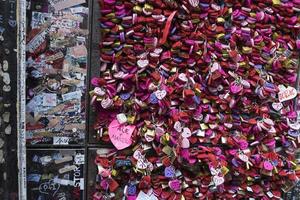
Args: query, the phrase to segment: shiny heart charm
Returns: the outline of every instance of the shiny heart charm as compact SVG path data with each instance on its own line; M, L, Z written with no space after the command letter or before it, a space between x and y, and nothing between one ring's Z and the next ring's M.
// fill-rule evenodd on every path
M120 150L124 149L128 147L132 144L132 140L131 138L132 134L136 127L132 125L130 125L126 126L119 123L118 120L113 120L110 124L108 130L109 137L113 145L119 150Z
M105 109L106 109L112 106L113 104L113 100L109 98L105 98L107 99L103 99L101 102L101 106Z
M281 89L279 93L278 94L279 101L282 102L290 100L296 97L297 95L297 90L294 88L290 86L288 86L288 87L284 89L283 87L280 87Z
M145 68L147 65L148 67L149 61L145 59L142 60L138 60L137 63L137 65L141 68Z
M236 94L240 92L243 88L242 86L234 83L230 85L230 91L234 94Z
M169 184L170 189L174 191L180 191L181 187L181 182L178 180L177 179L169 181L168 186Z
M94 93L99 96L101 96L105 95L105 91L101 88L99 87L95 87L94 89Z
M178 77L181 81L186 82L188 81L188 79L185 73L180 73Z
M177 132L181 132L183 128L180 122L178 121L177 120L174 124L174 128Z
M217 186L218 186L224 183L224 177L216 176L214 176L213 179L214 184Z
M189 4L193 7L197 7L199 4L199 0L189 0Z
M186 127L182 129L184 130L183 131L181 135L183 136L181 137L187 138L191 137L192 133L190 129Z
M278 102L273 102L272 105L273 109L277 111L279 111L283 108L283 104L281 102L277 103Z
M181 147L185 149L185 148L189 148L190 147L190 143L189 139L185 138L183 138L181 142Z
M159 90L155 91L155 96L160 100L161 100L166 96L167 92L164 90Z

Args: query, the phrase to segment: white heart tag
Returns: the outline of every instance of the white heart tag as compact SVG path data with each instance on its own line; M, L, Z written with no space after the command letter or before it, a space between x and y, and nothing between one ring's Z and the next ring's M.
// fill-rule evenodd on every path
M279 111L283 108L283 104L279 102L280 103L274 102L272 104L273 109L277 111Z
M243 162L248 162L249 161L249 157L244 154L239 154L238 156L240 160L245 161Z
M215 62L214 62L210 70L212 73L218 70L220 66L219 63Z
M188 81L188 79L185 73L180 73L178 77L181 81L186 82Z
M280 90L280 92L278 94L279 101L282 102L290 100L296 97L297 95L297 90L294 88L290 86L289 85L286 89Z
M184 148L189 148L190 146L190 144L189 139L185 138L183 138L181 142L181 147Z
M224 183L224 178L219 176L214 176L213 179L214 184L217 186L218 186Z
M136 196L136 200L158 200L158 198L154 195L153 190L154 189L150 189L147 194L145 192L141 191L139 193L137 197Z
M199 0L189 0L190 5L193 7L197 7L199 4Z
M298 121L294 123L291 123L289 119L287 117L287 123L290 128L294 130L299 130L300 128L300 123Z
M109 98L105 98L107 99L103 99L101 102L101 106L105 109L110 107L111 105L112 107L113 101L113 100Z
M164 90L159 90L155 91L155 96L160 100L161 100L166 96L167 92Z
M95 87L94 89L94 93L99 96L101 96L105 95L105 91L101 88L99 87Z
M138 167L136 168L142 169L146 169L148 165L148 161L145 159L139 159L137 162L136 166Z
M188 127L184 127L186 128L183 128L183 131L181 135L183 136L181 137L187 138L191 137L192 133L190 129Z
M174 128L177 132L181 132L183 127L182 126L180 122L178 121L177 120L174 124Z
M133 155L133 157L137 160L144 159L144 155L142 154L140 150L136 150Z
M144 59L145 60L139 60L137 61L137 65L141 68L145 68L147 65L148 67L149 61Z

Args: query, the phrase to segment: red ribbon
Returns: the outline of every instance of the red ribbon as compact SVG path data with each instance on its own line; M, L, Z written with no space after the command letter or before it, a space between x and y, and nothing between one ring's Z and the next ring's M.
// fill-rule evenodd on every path
M163 36L160 40L159 43L160 45L165 43L170 30L170 28L172 20L174 17L177 11L173 11L171 15L168 17L165 27L163 31Z

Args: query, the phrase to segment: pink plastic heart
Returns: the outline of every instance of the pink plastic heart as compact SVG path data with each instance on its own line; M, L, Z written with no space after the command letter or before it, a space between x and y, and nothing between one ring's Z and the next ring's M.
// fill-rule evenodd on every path
M127 125L129 126L123 125L121 125L117 120L113 120L110 124L108 129L109 137L113 145L119 150L120 150L124 149L128 147L132 144L132 140L131 138L132 134L136 127L137 126L131 125Z

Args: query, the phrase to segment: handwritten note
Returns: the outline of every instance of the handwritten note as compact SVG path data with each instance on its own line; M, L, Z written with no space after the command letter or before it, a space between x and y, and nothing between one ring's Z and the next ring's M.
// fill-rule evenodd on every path
M122 125L117 121L119 120L114 120L110 123L109 128L109 136L112 143L119 151L128 147L132 144L132 140L131 138L132 134L136 127L132 125L127 125L129 126L123 125Z

